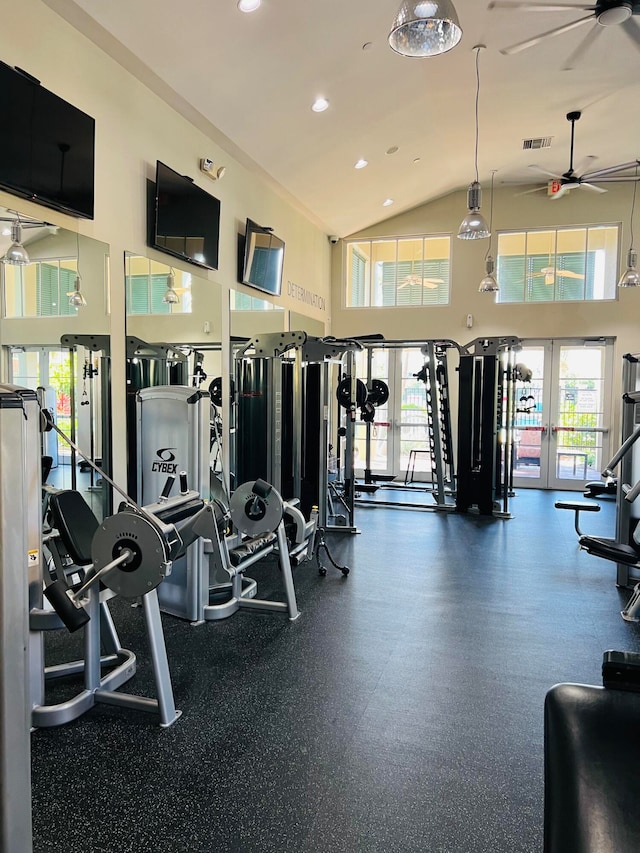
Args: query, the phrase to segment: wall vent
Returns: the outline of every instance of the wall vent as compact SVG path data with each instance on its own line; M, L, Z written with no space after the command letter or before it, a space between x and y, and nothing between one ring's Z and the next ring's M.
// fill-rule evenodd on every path
M523 139L523 150L534 150L551 147L552 139L554 137L539 137L537 138Z

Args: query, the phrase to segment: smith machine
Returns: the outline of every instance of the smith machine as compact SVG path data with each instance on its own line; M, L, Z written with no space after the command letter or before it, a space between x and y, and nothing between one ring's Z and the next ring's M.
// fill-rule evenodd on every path
M434 503L429 509L444 510L455 509L452 499L456 489L455 463L452 436L452 425L448 357L448 350L453 349L460 350L459 345L450 339L425 341L399 341L367 342L367 383L372 409L362 411L361 419L366 423L366 442L365 489L371 485L375 488L385 488L385 483L371 471L371 446L375 427L390 427L389 421L375 422L375 408L385 404L389 396L389 389L384 382L371 377L373 349L386 349L399 350L414 346L419 347L424 359L423 367L415 377L424 383L425 389L427 422L426 429L431 470L431 482L427 490L433 493ZM399 506L396 502L376 499L374 505ZM424 504L402 503L402 507L425 509ZM393 488L408 488L406 476L404 485L395 482L389 485Z

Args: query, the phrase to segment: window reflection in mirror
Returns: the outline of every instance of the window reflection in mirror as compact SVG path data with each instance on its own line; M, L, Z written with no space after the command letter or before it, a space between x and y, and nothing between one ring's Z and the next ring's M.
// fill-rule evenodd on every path
M4 257L12 242L11 225L20 219L21 243L26 253L26 264L0 263L0 286L4 295L0 325L0 340L3 350L2 380L36 390L42 406L50 410L56 424L82 451L87 457L111 474L110 363L108 296L109 248L105 243L55 225L19 213L13 209L0 208L0 257ZM102 477L55 432L43 434L41 453L52 460L46 483L55 488L78 488L100 520L109 510L110 489Z
M138 477L136 395L144 387L171 385L186 385L208 391L222 373L222 291L218 284L198 274L197 268L184 264L184 268L156 259L125 252L126 320L127 342L127 445L128 491L136 497ZM224 434L221 418L222 406L218 405L211 411L211 443L204 451L210 454L211 492L203 497L225 497L222 450Z

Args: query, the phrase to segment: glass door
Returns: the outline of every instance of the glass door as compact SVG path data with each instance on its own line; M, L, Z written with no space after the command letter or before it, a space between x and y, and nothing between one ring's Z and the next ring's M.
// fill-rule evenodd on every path
M514 484L518 486L535 486L541 488L581 490L589 480L600 479L603 464L609 457L609 428L611 404L612 342L604 340L552 340L526 344L517 359L532 371L531 381L519 383L516 399L517 406L514 449Z
M383 406L376 407L374 419L370 426L369 466L373 476L403 481L411 459L411 480L416 481L431 480L431 467L427 418L426 383L418 377L424 367L425 357L418 346L394 349L372 349L371 354L371 370L367 370L367 350L356 355L356 376L366 382L367 378L383 380L389 386L389 398ZM355 430L355 466L359 477L363 476L367 467L366 444L367 424L361 421L358 414Z

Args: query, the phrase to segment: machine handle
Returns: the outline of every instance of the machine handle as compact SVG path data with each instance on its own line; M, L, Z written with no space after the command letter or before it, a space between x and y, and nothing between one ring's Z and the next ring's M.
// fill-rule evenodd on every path
M179 477L180 491L181 495L186 495L188 492L187 472L183 471L179 473Z
M169 475L165 483L160 496L159 501L167 500L168 499L175 481L175 475Z

